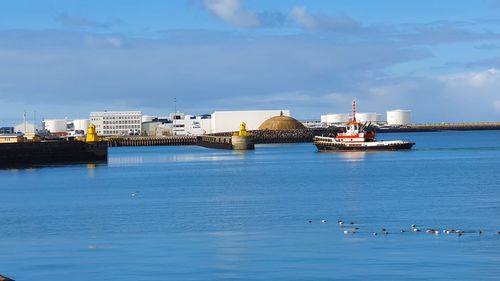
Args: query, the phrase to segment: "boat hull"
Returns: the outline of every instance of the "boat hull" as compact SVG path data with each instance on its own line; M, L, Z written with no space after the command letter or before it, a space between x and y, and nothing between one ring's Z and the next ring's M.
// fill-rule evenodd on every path
M407 150L412 148L416 143L405 141L388 141L360 143L352 143L334 142L316 141L315 139L314 143L319 151L388 151Z

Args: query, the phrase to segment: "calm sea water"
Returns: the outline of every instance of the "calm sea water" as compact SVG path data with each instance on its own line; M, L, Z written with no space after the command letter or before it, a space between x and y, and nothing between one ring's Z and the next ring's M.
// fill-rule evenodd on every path
M318 153L312 144L258 145L255 151L242 152L214 150L197 147L164 147L110 148L109 164L93 166L81 165L15 170L0 170L0 273L19 280L330 280L500 280L500 189L500 131L385 134L380 139L412 139L418 144L411 151L358 153ZM463 229L466 235L432 235L424 232L428 227ZM355 222L359 233L345 235L337 223L338 219ZM424 230L421 234L409 230L413 222ZM385 227L390 234L372 235Z

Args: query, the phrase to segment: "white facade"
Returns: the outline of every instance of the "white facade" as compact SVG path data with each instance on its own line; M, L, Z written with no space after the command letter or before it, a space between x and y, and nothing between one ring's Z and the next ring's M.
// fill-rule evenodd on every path
M67 131L67 120L65 119L47 119L43 121L44 129L52 133L66 133Z
M94 124L96 127L97 134L101 136L122 135L129 135L131 132L136 134L142 132L142 111L106 111L104 112L90 112L90 122Z
M373 113L356 113L356 120L359 122L370 122L374 123L382 121L382 119L381 114Z
M84 131L84 134L86 134L89 126L90 124L90 119L77 119L73 121L74 130L77 131Z
M185 130L187 135L201 135L206 134L211 132L211 119L205 119L197 118L195 119L184 119Z
M16 132L20 132L24 134L34 134L35 132L35 125L31 123L25 122L23 122L14 126L14 131Z
M173 120L173 125L172 123L173 131L172 129L174 135L200 135L207 134L211 132L211 127L212 123L210 118L203 118L203 119L199 116L185 115L183 119L179 119Z
M212 114L211 119L211 129L210 133L230 132L239 130L239 126L241 122L245 122L247 130L257 130L260 125L266 120L270 118L275 116L279 116L282 112L284 116L290 116L290 110L256 110L254 111L217 111Z
M348 122L350 118L349 114L328 114L324 115L321 115L321 123L324 123L329 125L332 124L344 124Z
M396 109L398 110L393 110L387 111L387 121L388 125L401 125L410 124L411 122L411 112L410 110L406 110Z

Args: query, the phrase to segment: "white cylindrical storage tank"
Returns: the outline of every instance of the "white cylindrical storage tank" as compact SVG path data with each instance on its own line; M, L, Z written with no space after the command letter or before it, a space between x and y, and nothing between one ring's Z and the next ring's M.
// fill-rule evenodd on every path
M378 122L380 117L379 117L380 115L376 113L356 113L356 120L359 122Z
M338 124L341 123L345 123L349 122L350 119L349 114L331 114L327 115L327 123L334 123Z
M152 120L158 117L155 116L152 116L144 115L141 118L141 122L143 123L150 122L154 121Z
M410 124L411 122L411 111L409 110L404 110L399 109L395 110L387 111L387 121L388 125L401 125Z
M74 130L77 131L84 131L85 135L87 132L88 128L90 124L90 120L88 119L77 119L73 121Z
M51 119L49 120L44 120L44 129L51 132L52 133L60 133L67 132L67 120L63 119Z

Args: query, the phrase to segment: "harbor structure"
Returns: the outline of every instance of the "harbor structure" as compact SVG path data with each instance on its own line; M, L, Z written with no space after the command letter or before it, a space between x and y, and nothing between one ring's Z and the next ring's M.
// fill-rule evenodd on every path
M255 149L255 143L253 135L249 132L247 130L245 122L241 122L239 126L239 130L230 136L206 135L196 137L196 144L203 147L234 150L251 150Z
M280 131L287 130L305 130L306 128L301 122L292 117L283 115L283 112L280 112L280 115L276 116L274 116L266 120L259 126L258 130Z
M96 128L97 135L101 136L122 135L140 134L142 130L142 122L141 124L142 116L142 111L104 111L100 112L90 112L90 122L94 124Z
M102 163L107 162L108 152L108 143L100 139L96 134L94 125L90 123L87 136L86 141L70 140L46 140L42 141L38 140L31 140L21 136L22 140L17 137L18 140L0 144L0 168L7 168L29 166L35 165L83 163Z
M272 117L280 115L281 113L285 116L290 116L290 111L283 109L281 110L256 110L234 111L216 111L212 113L211 118L211 133L232 132L240 130L238 124L235 120L240 120L246 124L246 130L257 130L260 125L266 120Z
M17 143L22 142L24 141L24 137L22 135L16 134L0 134L0 144L9 143Z

